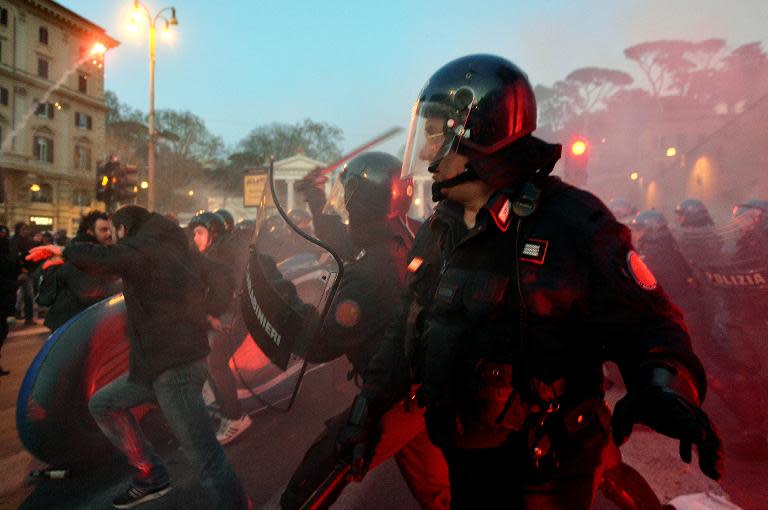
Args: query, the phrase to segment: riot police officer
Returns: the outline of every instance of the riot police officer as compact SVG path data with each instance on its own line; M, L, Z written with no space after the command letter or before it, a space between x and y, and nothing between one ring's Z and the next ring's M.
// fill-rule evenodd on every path
M313 223L317 237L345 254L344 277L327 319L306 357L311 362L326 362L345 354L352 364L351 378L363 371L381 342L381 338L394 317L398 300L404 289L406 258L419 224L407 216L413 189L410 180L400 178L401 162L393 156L380 152L368 152L353 158L344 168L331 191L331 198L324 207L320 205L324 200L323 181L312 171L298 188L309 201L312 218L303 210L292 210L289 214L294 223L306 229ZM394 408L385 416L379 444L371 463L375 466L393 455L414 496L423 508L447 509L449 494L447 469L441 452L431 444L426 432L422 412L401 405ZM333 471L337 464L335 442L340 428L345 425L349 409L326 422L326 429L314 442L297 468L281 498L282 509L299 508ZM311 508L326 508L336 500L346 484L344 479L328 497Z
M681 253L676 241L669 229L666 218L659 212L655 210L647 210L641 212L631 220L630 227L633 232L633 238L635 246L645 262L653 272L660 284L670 296L674 302L681 306L686 313L697 310L700 304L697 298L698 294L692 291L699 285L691 268Z
M249 415L243 412L237 394L237 384L229 366L229 360L248 334L233 292L231 303L224 307L227 311L219 317L209 317L210 329L208 333L210 353L207 359L210 385L221 415L221 421L216 433L217 440L223 445L232 442L253 424ZM241 280L246 262L247 249L233 242L232 233L227 231L225 221L219 214L203 210L190 220L188 227L193 232L193 241L199 252L227 267L235 277L237 282Z
M720 475L720 441L700 407L707 386L702 368L693 352L681 317L632 246L629 233L596 197L548 176L560 154L560 148L531 136L536 126L536 102L526 75L514 64L492 55L472 55L447 63L428 80L414 108L403 167L407 175L426 167L433 175L433 199L442 201L417 235L416 245L424 247L407 265L414 275L411 288L430 287L410 294L404 306L403 327L391 334L366 370L364 388L356 398L338 446L352 452L355 473L363 474L380 413L409 390L412 375L421 384L416 398L426 409L427 428L432 441L442 448L449 466L452 508L590 508L603 449L611 437L602 390L602 363L608 358L620 366L629 392L617 405L612 420L613 439L620 445L638 422L681 441L681 457L689 462L692 443L697 445L700 468L714 479Z
M636 207L627 199L622 197L617 197L610 199L606 205L618 221L626 224L632 220L638 212Z

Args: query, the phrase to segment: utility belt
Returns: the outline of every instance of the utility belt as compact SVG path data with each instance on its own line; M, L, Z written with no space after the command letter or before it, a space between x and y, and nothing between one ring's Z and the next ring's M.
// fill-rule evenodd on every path
M600 427L601 433L605 432L610 414L602 397L597 396L575 399L570 397L565 379L561 378L549 384L533 377L530 391L523 393L514 385L512 364L480 360L475 369L476 390L473 397L454 413L455 422L451 446L462 449L496 448L515 442L526 442L530 459L537 471L548 471L557 470L557 451L588 436ZM454 424L443 424L450 427Z

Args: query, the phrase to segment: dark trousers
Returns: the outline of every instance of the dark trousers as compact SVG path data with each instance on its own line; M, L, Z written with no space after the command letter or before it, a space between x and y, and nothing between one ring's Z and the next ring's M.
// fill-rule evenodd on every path
M160 485L170 481L167 470L140 428L130 409L146 402L157 402L185 454L198 472L201 483L216 509L245 510L248 506L248 500L240 483L215 436L201 395L202 387L207 375L204 360L168 369L157 377L150 386L129 381L127 376L120 377L94 394L89 403L90 411L100 428L111 442L127 459L137 472L134 482L138 485Z
M406 409L402 402L386 412L381 421L381 439L377 445L370 466L370 470L393 456L414 497L424 509L444 510L448 508L450 495L447 467L441 451L431 443L426 433L422 409L415 407ZM350 410L346 411L327 421L325 431L319 436L310 448L292 477L281 499L282 510L298 509L332 472L336 465L335 443L340 429L345 425ZM346 485L345 481L319 508L328 508L334 503Z
M599 482L602 478L602 458L610 436L603 425L595 422L595 426L581 432L558 450L559 467L555 474L545 479L540 478L530 459L526 437L512 438L507 445L496 448L470 450L466 449L448 448L443 450L449 468L451 491L451 509L461 509L494 508L516 510L553 510L558 509L587 510L591 507Z
M223 331L209 331L208 338L211 351L208 357L208 370L211 387L222 415L228 419L233 420L241 417L242 411L237 395L237 385L229 365L229 360L242 343L248 332L238 308L235 312L228 312L220 318Z

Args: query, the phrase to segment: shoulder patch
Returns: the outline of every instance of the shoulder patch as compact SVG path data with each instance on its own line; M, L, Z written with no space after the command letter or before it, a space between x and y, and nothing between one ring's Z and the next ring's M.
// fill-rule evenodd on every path
M545 258L548 247L548 241L540 239L528 238L524 244L520 256L521 261L531 262L540 265L544 263Z
M361 313L359 305L354 300L344 300L336 306L335 315L335 319L338 324L346 328L352 328L359 322Z
M649 291L655 290L658 286L658 282L652 272L644 262L639 254L634 250L630 250L627 256L627 268L630 275L635 282L642 288Z

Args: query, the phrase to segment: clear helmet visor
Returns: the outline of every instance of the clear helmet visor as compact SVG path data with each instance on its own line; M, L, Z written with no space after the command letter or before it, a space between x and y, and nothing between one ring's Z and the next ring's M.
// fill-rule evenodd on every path
M330 215L335 215L339 216L345 225L349 225L349 214L347 208L348 200L346 196L341 171L334 180L327 200L323 210L323 214Z
M470 134L464 129L470 113L470 108L457 109L442 102L421 100L415 104L412 111L403 159L402 178L408 178L419 179L429 175L430 166L435 165L451 151L457 148L461 139Z

